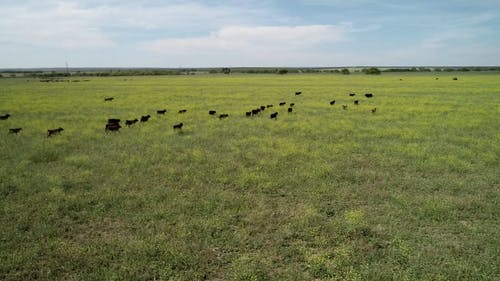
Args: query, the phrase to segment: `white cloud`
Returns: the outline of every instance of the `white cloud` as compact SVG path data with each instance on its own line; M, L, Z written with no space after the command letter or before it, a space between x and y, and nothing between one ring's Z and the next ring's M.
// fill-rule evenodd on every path
M226 59L232 57L247 61L251 65L265 65L285 63L288 61L288 65L294 61L301 61L307 53L312 53L345 40L352 27L348 24L343 25L315 25L293 26L237 26L225 27L207 36L190 38L156 40L142 44L142 47L148 50L173 57L180 55L198 55L219 57L223 64ZM205 57L204 61L208 61Z
M126 3L114 6L106 6L113 21L107 21L105 25L116 27L125 27L155 29L163 30L168 32L177 28L181 28L189 32L217 27L230 23L250 23L268 14L268 12L263 10L233 6L223 6L215 4L210 5L186 1L180 3L176 3L152 5L147 5L139 3Z
M100 17L102 13L99 9L95 10L89 10L83 9L72 3L64 2L55 2L43 7L34 6L30 7L21 5L16 5L4 7L0 10L0 41L7 43L19 43L31 45L62 47L70 48L79 47L96 47L109 46L114 43L93 23Z
M202 31L211 28L216 28L224 24L231 23L249 24L256 18L262 18L268 12L257 9L203 4L190 1L164 1L160 2L148 1L119 2L107 1L58 1L54 0L26 1L12 1L0 3L0 42L5 43L69 48L84 47L103 47L115 45L118 40L122 43L132 40L126 35L137 35L142 30L168 34L177 33L181 30L188 34Z

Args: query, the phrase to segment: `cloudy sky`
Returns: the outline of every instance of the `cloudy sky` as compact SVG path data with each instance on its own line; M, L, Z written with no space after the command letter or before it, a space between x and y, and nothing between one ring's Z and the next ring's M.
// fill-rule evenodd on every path
M0 68L25 67L62 67L66 62L73 67L194 67L247 66L345 66L368 65L386 66L431 65L500 65L500 0L275 0L188 0L184 1L172 0L0 0Z

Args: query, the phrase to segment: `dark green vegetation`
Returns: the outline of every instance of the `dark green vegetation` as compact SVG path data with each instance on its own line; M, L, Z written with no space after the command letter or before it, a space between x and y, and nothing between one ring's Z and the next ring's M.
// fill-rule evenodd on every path
M0 121L0 280L318 280L498 280L500 259L499 218L500 74L409 74L378 75L187 76L92 78L86 83L42 83L37 80L0 79L0 115L11 113L11 118ZM150 121L116 132L103 132L107 118L134 119L146 114L152 114ZM244 111L266 104L275 104L262 116L247 118ZM292 114L276 104L282 100L296 104ZM222 120L207 114L211 108L230 115ZM60 126L66 129L59 135L47 138L46 131ZM172 124L184 122L182 131L173 131ZM23 127L19 134L8 134L8 128ZM169 109L165 116L157 116L155 111L164 108ZM269 113L279 111L278 120L269 120ZM374 92L374 99L365 99L364 92ZM113 102L103 102L104 97L114 97ZM177 114L178 109L188 109L186 114ZM328 104L335 97L336 105Z
M410 72L414 73L421 72L488 72L500 71L500 67L496 66L484 67L471 66L469 67L369 67L352 67L348 68L334 67L310 67L306 68L296 67L281 68L271 67L240 67L230 68L226 67L220 68L66 68L21 69L0 69L0 77L17 77L40 78L47 82L60 82L58 78L63 77L76 77L80 76L93 77L140 76L186 75L225 74L240 74L244 73L251 74L284 74L291 73L298 74L312 73L335 74L350 74L350 72L370 74L380 74L384 72L394 72L401 73Z

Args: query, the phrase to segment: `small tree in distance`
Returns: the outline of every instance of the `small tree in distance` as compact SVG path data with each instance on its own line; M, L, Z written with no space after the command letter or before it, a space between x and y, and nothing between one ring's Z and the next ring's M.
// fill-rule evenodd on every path
M366 68L361 71L364 72L366 74L376 75L380 75L381 73L381 72L378 68L373 67L366 69Z
M226 74L230 74L231 73L231 69L227 67L223 68L222 69L222 73Z
M350 73L349 69L345 68L344 67L341 71L341 73L345 75L349 75Z
M288 72L288 70L286 69L279 69L277 73L281 75L287 74Z

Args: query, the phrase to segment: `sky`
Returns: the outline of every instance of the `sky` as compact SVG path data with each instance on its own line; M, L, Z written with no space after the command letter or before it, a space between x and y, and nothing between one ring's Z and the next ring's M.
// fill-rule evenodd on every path
M71 67L273 67L407 66L500 66L500 0L250 0L189 0L185 1L171 0L0 0L0 68L64 67L66 63Z

